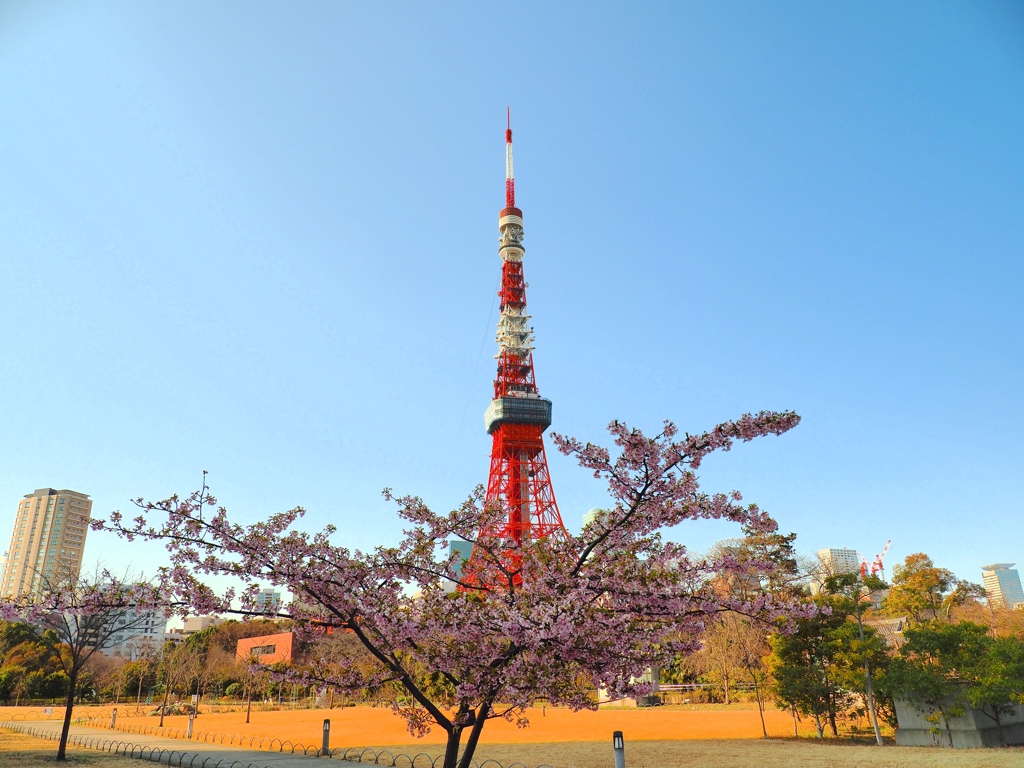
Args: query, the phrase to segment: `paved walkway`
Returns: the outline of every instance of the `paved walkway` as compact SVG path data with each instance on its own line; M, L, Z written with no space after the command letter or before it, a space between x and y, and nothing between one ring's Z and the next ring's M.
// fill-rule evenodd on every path
M259 750L242 749L237 746L214 744L133 733L126 733L72 724L68 742L145 759L167 765L215 768L229 768L232 764L236 768L315 768L320 758ZM36 735L46 737L51 732L58 739L62 723L53 720L41 721L0 722L0 726L23 732L32 729ZM330 766L354 766L359 764L333 757ZM114 749L117 742L138 747L133 756L131 747Z

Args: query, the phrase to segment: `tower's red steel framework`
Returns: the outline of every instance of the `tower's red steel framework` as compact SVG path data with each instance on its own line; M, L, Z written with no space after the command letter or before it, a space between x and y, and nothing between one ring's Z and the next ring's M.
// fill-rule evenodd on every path
M481 531L481 536L496 537L511 551L528 541L565 533L552 486L544 448L543 432L551 423L552 402L538 394L532 354L534 338L526 308L526 285L523 272L523 212L516 207L512 152L512 134L510 122L506 132L506 207L499 213L500 253L502 264L499 320L496 339L499 347L493 399L485 413L486 431L492 435L491 461L485 503L498 505L508 513L503 525L493 531Z

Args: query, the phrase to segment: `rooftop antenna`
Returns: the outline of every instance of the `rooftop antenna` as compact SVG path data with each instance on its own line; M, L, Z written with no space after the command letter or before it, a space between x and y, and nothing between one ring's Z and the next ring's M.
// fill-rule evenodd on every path
M510 107L507 107L506 151L506 208L515 208L515 193L513 163L512 138L512 131L510 125Z

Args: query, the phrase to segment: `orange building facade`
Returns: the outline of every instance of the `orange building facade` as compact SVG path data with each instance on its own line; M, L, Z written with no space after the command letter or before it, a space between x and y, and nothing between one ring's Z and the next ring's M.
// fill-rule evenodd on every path
M280 662L291 662L293 658L294 636L293 632L283 632L274 634L241 639L237 642L236 655L239 660L246 661L252 660L264 664L272 664Z

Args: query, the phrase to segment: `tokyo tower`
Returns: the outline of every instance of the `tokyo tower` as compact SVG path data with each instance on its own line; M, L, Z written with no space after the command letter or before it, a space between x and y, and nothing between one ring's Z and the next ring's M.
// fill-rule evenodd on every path
M500 298L500 319L497 326L497 373L494 383L494 397L484 415L486 431L493 437L485 504L497 506L508 514L496 530L480 531L481 536L500 542L509 559L515 560L515 550L528 541L566 534L556 503L544 449L543 432L551 424L552 402L539 396L536 384L533 358L534 338L526 303L526 287L523 270L523 212L516 207L510 117L506 134L506 204L499 214L499 252L502 262Z

